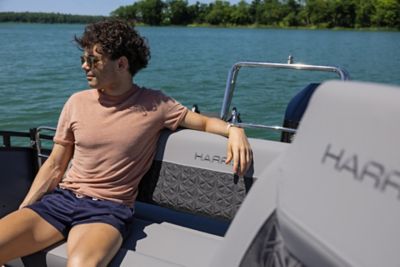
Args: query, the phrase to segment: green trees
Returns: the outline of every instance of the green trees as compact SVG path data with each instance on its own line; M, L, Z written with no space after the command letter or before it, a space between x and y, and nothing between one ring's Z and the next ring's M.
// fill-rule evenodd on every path
M115 16L126 19L130 19L134 20L140 16L139 10L137 4L133 4L135 5L122 6L110 13L111 16Z
M371 18L375 12L375 8L373 2L375 0L355 0L356 8L355 26L358 27L370 27L372 26L372 22Z
M188 6L188 2L184 0L168 0L167 3L167 19L169 19L168 24L179 25L186 25L190 23L191 21L191 15Z
M125 18L130 18L143 23L153 25L185 25L193 23L203 23L213 25L257 25L290 27L295 26L328 28L339 27L349 28L368 27L387 27L400 29L400 0L253 0L249 2L242 0L233 6L226 0L217 0L208 4L202 4L198 2L190 6L186 0L167 0L163 2L159 0L141 0L131 5L136 7L135 12L131 12L126 8L121 8L114 11L112 15Z
M141 0L137 2L136 1L137 8L143 22L150 25L160 25L163 21L163 10L165 6L164 2L160 0Z
M225 25L229 23L231 18L231 10L230 5L228 1L218 0L217 0L212 4L210 4L211 6L210 12L206 15L205 19L209 24L214 25Z
M372 25L387 27L395 27L400 28L400 1L398 0L374 0L373 3L374 11L376 11L371 14L371 19Z
M36 23L88 23L100 20L106 18L103 16L95 16L75 15L55 13L45 13L37 12L33 13L29 12L0 12L0 22L13 22Z
M139 0L130 5L122 6L112 12L110 16L131 20L136 23L141 23L151 25L176 25L203 24L227 26L232 25L256 25L278 27L305 27L332 28L336 27L351 28L386 27L400 29L400 0L243 0L233 5L225 0L217 0L208 4L197 2L195 4L189 5L187 0ZM0 21L42 22L59 23L79 22L84 23L100 19L102 17L78 16L72 15L37 13L9 13L0 13Z
M238 4L232 7L231 12L230 19L231 23L235 24L236 25L247 25L252 23L252 17L250 13L250 5L246 2L243 0L241 0Z
M336 1L332 3L332 25L341 27L345 27L349 28L354 27L355 23L356 11L356 6L354 2L352 1Z
M313 26L322 26L327 27L331 25L327 24L331 21L330 14L329 2L324 0L306 0L305 6L303 7L302 14L303 24Z
M284 6L284 12L285 16L282 21L282 25L285 26L297 26L301 25L300 16L301 7L302 7L298 1L294 0L288 0L286 4L286 6Z

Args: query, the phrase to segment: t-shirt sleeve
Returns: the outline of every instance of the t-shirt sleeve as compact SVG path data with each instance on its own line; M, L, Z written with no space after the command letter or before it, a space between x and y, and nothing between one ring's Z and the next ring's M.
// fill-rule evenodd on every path
M188 111L188 109L184 106L175 100L175 99L168 97L168 101L167 99L166 104L167 105L165 114L164 127L165 127L173 131L177 129L180 123L184 118L186 115Z
M71 117L72 111L71 109L72 103L71 97L65 104L61 112L58 122L56 133L53 139L54 142L58 144L65 145L70 145L74 143L74 136L71 125L72 118Z

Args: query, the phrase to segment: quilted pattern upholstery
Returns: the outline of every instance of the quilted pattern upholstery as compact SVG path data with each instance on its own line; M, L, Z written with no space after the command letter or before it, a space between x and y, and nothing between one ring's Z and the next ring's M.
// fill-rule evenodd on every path
M255 266L260 267L264 266L285 267L303 267L304 265L289 252L285 246L284 241L281 235L277 218L275 211L268 219L261 228L252 242L241 262L240 267L250 267Z
M165 162L159 162L155 161L151 169L143 179L140 186L139 200L160 205L178 210L225 219L232 219L243 200L252 183L252 178L241 179L234 175L230 174L191 167Z

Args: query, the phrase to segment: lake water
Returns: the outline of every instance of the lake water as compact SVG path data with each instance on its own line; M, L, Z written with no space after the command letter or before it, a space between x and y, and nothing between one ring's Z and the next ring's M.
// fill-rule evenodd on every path
M295 62L300 63L341 66L349 72L353 80L376 82L400 85L400 32L370 32L315 30L239 29L168 27L138 27L139 32L148 39L152 52L151 63L135 77L135 82L143 86L161 89L188 107L197 104L201 111L219 113L224 92L228 71L236 61L263 61L285 63L289 54L294 56ZM80 35L85 25L0 24L0 25L0 130L24 130L41 125L55 126L63 104L71 93L87 88L86 79L80 68L80 52L72 41L75 34ZM328 79L337 78L336 74L298 71L286 71L244 69L240 71L233 103L240 111L243 121L281 125L285 106L295 92L310 82ZM257 131L249 131L250 136L265 137L268 133Z

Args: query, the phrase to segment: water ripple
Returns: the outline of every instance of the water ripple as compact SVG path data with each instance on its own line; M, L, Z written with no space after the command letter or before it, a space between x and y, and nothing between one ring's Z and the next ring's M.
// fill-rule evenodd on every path
M197 103L202 111L219 113L223 96L228 71L234 63L245 60L256 61L284 62L289 54L293 54L298 62L326 65L339 65L347 68L354 79L395 84L400 84L400 33L392 32L315 31L299 30L247 29L159 27L139 27L138 30L147 37L152 49L152 57L149 67L138 74L135 80L138 84L153 88L161 89L189 107ZM60 110L70 94L88 87L80 67L79 58L80 52L72 42L73 36L82 32L84 25L0 24L0 94L0 129L23 130L40 125L56 125ZM260 123L280 124L285 107L291 96L309 82L336 77L323 75L265 70L251 71L243 68L239 75L233 105L238 107L244 120ZM249 131L256 136L265 137L265 133Z

